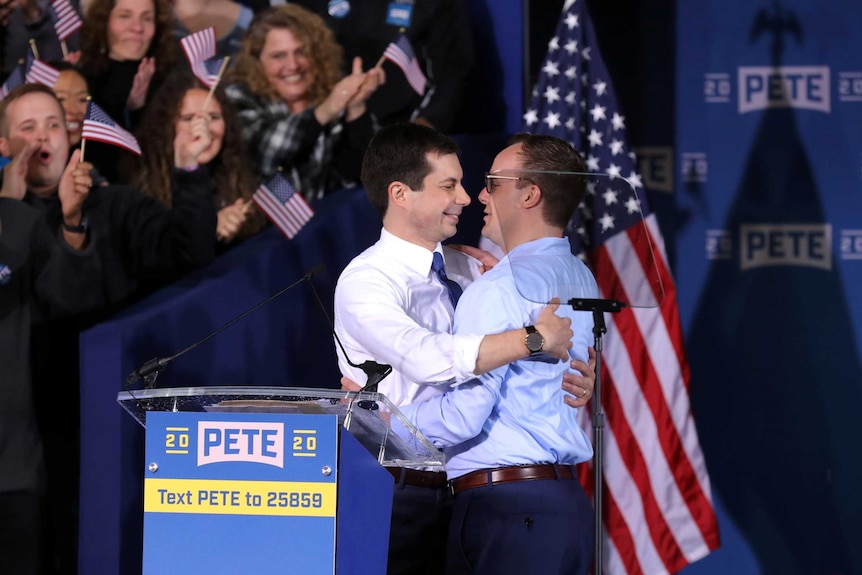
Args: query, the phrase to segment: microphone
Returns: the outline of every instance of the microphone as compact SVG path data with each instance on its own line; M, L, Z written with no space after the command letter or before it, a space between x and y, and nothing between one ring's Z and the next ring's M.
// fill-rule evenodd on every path
M326 318L332 331L332 333L345 359L350 366L359 368L366 374L367 378L363 391L373 392L377 392L379 382L391 373L393 369L391 365L378 363L372 360L367 360L361 364L357 364L351 361L336 332L332 321L328 314L322 301L312 282L308 282L311 290L315 297L323 314Z
M176 359L182 356L203 343L207 341L268 303L277 298L301 283L306 282L311 286L310 278L322 272L325 268L324 264L319 264L306 273L303 277L265 299L204 337L174 355L162 358L154 358L146 362L139 368L131 372L125 380L125 387L129 387L139 380L144 380L144 388L153 388L157 377L161 371Z

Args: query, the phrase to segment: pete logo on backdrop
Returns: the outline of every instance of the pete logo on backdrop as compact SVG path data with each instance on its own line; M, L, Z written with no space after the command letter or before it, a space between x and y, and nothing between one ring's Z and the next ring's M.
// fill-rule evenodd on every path
M781 67L757 66L738 68L739 114L770 108L790 107L830 113L830 70L828 66L786 66Z
M830 66L742 66L737 69L737 92L738 110L740 114L771 108L790 108L805 109L831 114L832 103L831 74ZM704 74L703 89L705 102L716 104L731 102L734 87L731 74L720 72L709 72ZM837 98L841 102L862 102L862 72L857 71L838 72L836 87Z
M768 266L786 266L809 267L828 271L832 269L832 225L827 223L746 223L739 226L739 254L741 271ZM732 236L729 230L706 230L706 258L712 260L731 260L734 251Z
M197 465L201 466L214 463L233 462L246 462L270 465L283 469L285 457L285 429L283 423L276 422L198 421Z

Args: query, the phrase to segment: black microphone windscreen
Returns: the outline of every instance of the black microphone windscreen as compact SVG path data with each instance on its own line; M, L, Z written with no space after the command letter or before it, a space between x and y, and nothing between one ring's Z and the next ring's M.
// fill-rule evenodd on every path
M309 279L316 275L323 273L327 267L323 264L318 264L310 270L307 273L305 277Z

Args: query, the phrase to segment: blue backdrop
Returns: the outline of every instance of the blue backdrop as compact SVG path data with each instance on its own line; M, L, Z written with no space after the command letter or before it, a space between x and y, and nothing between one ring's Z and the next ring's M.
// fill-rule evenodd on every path
M844 575L862 572L862 495L862 461L858 456L859 423L855 418L862 403L859 330L862 323L862 301L857 292L862 276L862 185L862 68L862 5L834 0L761 2L707 0L677 3L676 216L677 285L692 372L692 403L715 494L720 505L723 546L718 552L686 570L688 574L714 572Z

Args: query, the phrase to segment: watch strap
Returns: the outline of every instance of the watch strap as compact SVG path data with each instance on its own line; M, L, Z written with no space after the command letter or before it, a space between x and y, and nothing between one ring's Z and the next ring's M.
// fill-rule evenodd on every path
M89 228L87 217L83 215L80 224L73 226L66 224L65 220L61 220L62 229L71 233L82 234L86 234Z

